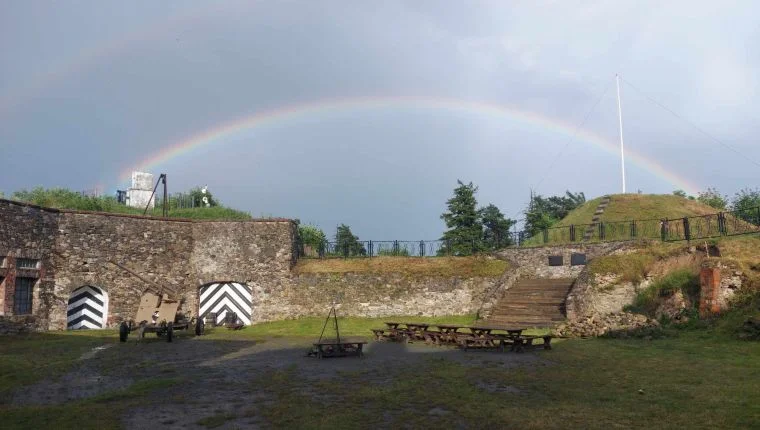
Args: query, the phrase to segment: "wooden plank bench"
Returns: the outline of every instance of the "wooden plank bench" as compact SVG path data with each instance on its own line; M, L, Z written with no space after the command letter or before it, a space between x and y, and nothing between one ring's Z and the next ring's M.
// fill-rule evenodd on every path
M465 352L471 349L484 350L497 350L501 352L505 351L506 342L500 337L489 335L482 335L477 337L474 336L461 338L459 345Z
M522 335L515 338L512 350L516 352L522 352L526 349L535 349L541 347L545 350L551 350L551 340L553 336L549 335ZM542 339L544 343L540 344L536 344L533 342L537 339Z
M439 331L427 330L423 332L425 342L429 344L440 345L445 342L444 333Z
M376 329L371 329L374 335L376 341L396 340L398 336L398 330L394 329L382 328L378 328Z

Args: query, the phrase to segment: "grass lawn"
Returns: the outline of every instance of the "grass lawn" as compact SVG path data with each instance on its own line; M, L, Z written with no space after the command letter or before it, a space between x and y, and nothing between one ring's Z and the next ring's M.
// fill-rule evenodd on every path
M305 345L320 332L324 319L312 318L256 325L240 331L218 330L203 338L180 337L172 345L161 341L118 344L115 332L56 333L0 338L2 388L7 393L81 367L98 369L112 375L134 375L137 367L145 374L128 387L64 404L32 406L11 404L7 395L0 398L0 418L5 428L117 428L131 425L130 416L167 410L197 426L243 428L253 418L262 427L289 428L428 428L432 427L503 428L757 428L760 423L760 343L734 340L710 329L699 331L674 331L663 339L608 339L557 341L553 350L523 353L478 353L421 345L384 357L373 349L392 344L372 345L365 359L320 360L304 358L302 348L288 349L290 344ZM341 329L347 335L363 335L389 318L372 319L342 318ZM390 319L470 323L473 317L420 318L402 317ZM90 360L78 360L82 353L106 343L117 343ZM211 367L208 357L216 357L220 367ZM220 385L219 380L225 374L234 379ZM156 429L174 421L155 421ZM214 390L219 390L220 400L211 400Z
M271 337L288 337L317 339L324 326L326 318L303 318L292 320L286 320L257 324L239 331L231 331L219 329L215 329L207 336L211 339L243 339L250 338L261 340ZM384 321L414 322L427 323L444 323L468 325L474 323L475 319L474 315L430 317L409 316L372 318L338 317L340 336L353 336L372 337L371 329L385 327ZM334 334L332 318L325 331L326 335Z

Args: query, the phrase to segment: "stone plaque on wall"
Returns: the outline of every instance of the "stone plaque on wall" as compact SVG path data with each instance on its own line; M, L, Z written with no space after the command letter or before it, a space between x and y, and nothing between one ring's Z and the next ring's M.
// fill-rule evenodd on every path
M549 256L548 258L549 266L562 266L563 264L563 256L561 255L558 255L554 256Z
M582 265L586 265L586 255L582 253L572 253L571 256L571 266Z

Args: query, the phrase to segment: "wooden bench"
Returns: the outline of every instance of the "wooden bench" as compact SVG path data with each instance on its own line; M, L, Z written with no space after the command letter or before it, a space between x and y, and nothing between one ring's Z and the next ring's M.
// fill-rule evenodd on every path
M542 346L544 350L551 350L551 343L552 335L523 335L515 338L513 343L512 350L516 352L522 352L526 349L535 349ZM535 339L542 339L544 343L540 344L533 344Z
M426 330L423 334L424 336L425 342L429 344L440 345L444 342L444 334L439 331Z
M462 337L459 343L460 347L466 352L470 349L487 350L497 350L501 352L505 351L506 342L500 337L489 335Z
M378 329L371 329L375 337L375 341L380 341L391 340L395 339L395 330L391 329L380 328Z

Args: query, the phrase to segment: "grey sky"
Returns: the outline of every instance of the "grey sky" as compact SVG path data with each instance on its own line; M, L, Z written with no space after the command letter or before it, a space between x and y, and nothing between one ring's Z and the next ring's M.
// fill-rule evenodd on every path
M100 185L109 193L122 186L118 174L164 148L239 117L327 99L406 96L449 99L509 106L576 126L606 89L606 93L583 128L617 145L617 118L614 77L617 72L639 89L747 156L737 156L655 105L627 85L622 85L625 145L701 189L714 185L727 194L760 184L757 166L747 159L760 161L758 93L760 73L760 9L756 2L530 1L457 2L451 1L369 2L355 1L187 1L160 2L62 1L0 1L0 191L10 192L39 185L86 189ZM429 239L439 237L444 227L439 218L458 178L478 184L480 204L496 203L509 217L522 210L532 186L542 195L581 190L591 197L620 190L619 157L580 139L568 143L568 136L553 129L504 116L497 117L475 110L389 107L332 113L281 121L178 156L150 170L167 173L173 192L205 183L224 203L260 215L295 217L333 232L336 223L347 223L363 239ZM668 193L678 186L631 162L627 166L628 191Z

